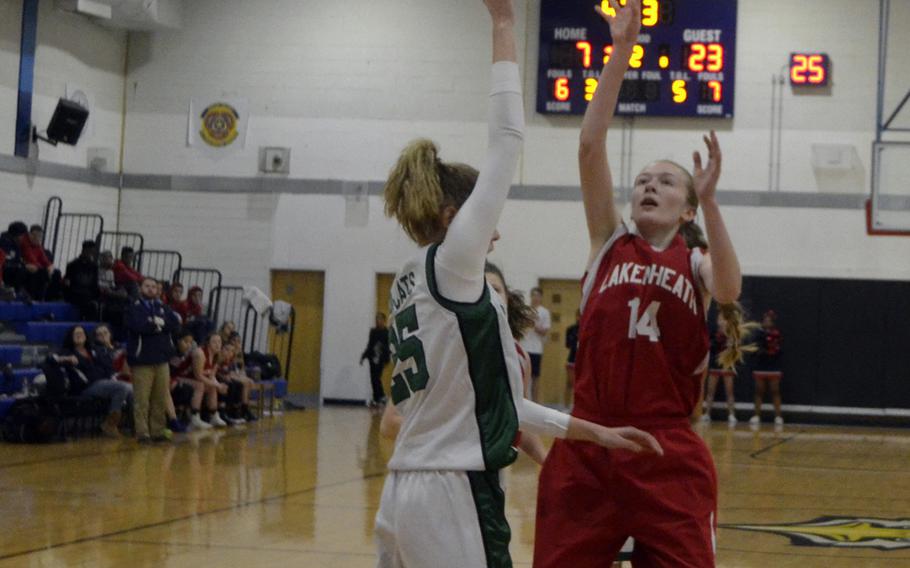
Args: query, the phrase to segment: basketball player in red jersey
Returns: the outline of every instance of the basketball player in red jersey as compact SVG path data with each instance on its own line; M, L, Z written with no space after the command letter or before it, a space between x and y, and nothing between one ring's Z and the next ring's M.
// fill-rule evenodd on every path
M591 246L587 273L583 281L582 314L577 355L574 416L605 425L632 424L655 435L666 452L664 456L643 456L576 442L556 441L542 470L539 486L534 563L535 568L598 568L609 565L627 538L634 537L633 567L702 568L715 566L716 473L709 450L688 422L699 401L701 379L707 363L709 347L705 311L711 297L721 304L735 303L741 291L741 270L714 196L721 169L721 151L715 132L704 138L709 153L706 166L695 151L693 175L673 162L657 161L646 167L636 178L631 200L634 230L627 229L616 210L606 150L606 135L641 24L641 0L629 0L624 7L611 0L612 16L596 8L609 25L614 44L612 56L602 72L598 89L585 114L580 137L579 161L583 199ZM688 233L701 231L694 223L698 206L702 207L711 254L685 246Z

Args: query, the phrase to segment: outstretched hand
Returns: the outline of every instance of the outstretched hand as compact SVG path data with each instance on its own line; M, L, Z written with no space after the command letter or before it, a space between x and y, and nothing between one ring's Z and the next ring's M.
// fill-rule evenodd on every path
M708 150L708 165L703 167L702 158L698 151L693 152L694 169L693 173L694 187L699 200L703 202L714 199L716 194L717 184L721 173L722 155L718 139L714 130L712 130L709 135L702 136Z
M658 455L664 455L663 449L658 442L651 434L633 427L622 427L618 428L603 428L598 437L598 444L609 449L623 449L639 453L654 453Z
M510 23L514 22L514 17L513 0L483 0L486 6L494 23Z
M625 45L632 45L637 43L641 25L641 0L626 0L625 5L620 5L619 0L608 0L612 14L604 10L599 3L594 9L609 25L611 34L614 44Z

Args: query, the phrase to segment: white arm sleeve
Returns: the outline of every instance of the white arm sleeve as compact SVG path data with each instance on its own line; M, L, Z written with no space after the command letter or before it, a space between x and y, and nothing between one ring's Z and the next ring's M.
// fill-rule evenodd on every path
M490 242L499 220L516 170L523 139L524 117L521 83L518 65L514 62L500 61L492 65L492 86L490 98L489 135L487 154L474 189L449 226L445 239L438 249L435 263L437 280L440 291L445 298L460 302L474 302L482 295L484 283L483 269Z
M520 429L538 435L545 435L558 438L566 438L571 416L553 409L538 404L527 399L523 399L517 409Z

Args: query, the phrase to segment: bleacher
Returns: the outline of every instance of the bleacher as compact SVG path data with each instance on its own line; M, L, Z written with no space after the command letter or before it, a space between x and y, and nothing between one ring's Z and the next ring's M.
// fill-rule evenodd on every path
M56 265L62 269L78 255L81 242L94 239L99 245L99 250L112 250L116 256L121 246L132 246L136 252L137 268L142 274L171 283L180 282L188 289L192 286L201 286L208 301L206 316L217 326L230 319L236 323L243 339L244 352L270 351L280 358L283 377L291 363L291 334L276 334L271 332L267 321L242 299L242 287L223 285L221 272L216 269L183 266L181 252L146 249L144 237L139 233L104 232L101 216L83 213L73 214L65 213L59 197L49 199L44 212L45 246L53 253ZM42 302L0 301L0 370L4 371L0 377L0 421L4 417L15 400L35 392L34 379L42 374L41 367L48 354L59 349L68 330L78 323L90 334L99 323L81 321L77 308L64 302ZM254 400L268 392L270 403L275 398L280 406L288 391L286 378L260 381L262 387L251 391ZM72 221L85 218L94 219L91 223ZM291 330L294 323L292 311Z

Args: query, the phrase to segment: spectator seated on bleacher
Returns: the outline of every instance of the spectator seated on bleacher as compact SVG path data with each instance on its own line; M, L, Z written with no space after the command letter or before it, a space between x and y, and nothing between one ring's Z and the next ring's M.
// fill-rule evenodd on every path
M65 287L65 299L78 308L82 319L86 321L95 321L99 319L100 308L99 270L97 262L97 243L91 239L83 242L80 256L67 264L64 281Z
M233 420L227 420L227 415L222 411L226 400L238 399L236 386L233 390L230 384L218 380L219 361L222 345L220 336L212 332L207 338L202 347L203 359L203 366L200 374L208 385L213 381L218 395L218 411L214 412L209 421L213 426L224 426L235 423Z
M183 320L183 325L192 331L197 344L203 344L214 328L214 324L204 314L204 307L202 303L203 290L198 286L194 286L189 289L189 293L187 299L178 306L176 310Z
M18 243L23 265L25 270L21 277L21 285L32 301L52 301L60 298L60 284L62 280L60 274L48 256L43 246L43 228L39 225L32 225L28 234L19 237Z
M217 415L218 405L218 385L208 380L204 374L205 356L201 348L196 346L192 333L185 328L178 331L174 336L174 340L177 347L177 354L170 360L171 383L172 393L182 385L192 389L192 396L189 404L191 413L190 426L200 430L210 429L213 425L203 420L200 415L202 404L204 399L211 416Z
M16 221L9 224L7 231L0 234L0 249L3 255L3 272L2 282L7 288L11 288L15 291L21 289L25 271L19 246L20 237L28 233L28 227L21 221Z
M6 252L0 247L0 301L13 301L16 297L15 289L11 286L7 286L4 281L4 267L6 260Z
M100 256L98 275L98 288L101 306L101 319L113 326L118 335L122 327L124 313L129 302L129 295L124 288L117 286L113 270L114 262L112 251L103 251Z
M246 367L243 349L243 343L242 338L239 332L234 331L229 336L227 343L234 348L234 364L236 368L246 374Z
M121 249L121 259L114 263L112 269L114 273L115 282L116 286L124 289L128 294L130 298L139 298L139 286L141 285L143 278L142 274L134 268L134 250L130 247L126 246Z
M164 299L163 298L164 303L179 314L181 305L184 301L183 296L183 292L184 288L182 284L178 282L174 282L169 287L166 292Z
M256 416L251 412L249 406L250 392L255 382L240 369L235 361L236 353L233 345L226 343L222 347L218 370L218 378L220 382L239 386L239 401L227 401L226 411L228 418L236 422L251 422L257 420Z
M227 345L230 341L232 334L236 332L236 325L234 321L229 320L224 322L223 322L218 331L222 339L222 344Z
M78 325L72 328L65 337L62 350L50 357L65 370L69 379L68 395L75 396L79 395L109 400L108 415L102 426L102 431L108 436L119 437L119 427L124 407L132 403L132 385L116 380L111 358L96 352L83 327Z

